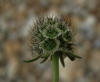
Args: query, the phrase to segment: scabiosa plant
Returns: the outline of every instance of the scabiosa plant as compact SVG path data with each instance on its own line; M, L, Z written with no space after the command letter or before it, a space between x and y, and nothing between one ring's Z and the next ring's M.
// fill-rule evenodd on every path
M71 29L70 24L67 24L62 18L56 17L54 18L52 17L47 16L40 19L35 23L35 27L33 28L31 28L31 42L30 40L31 44L32 52L35 54L37 54L37 57L30 60L25 60L23 61L27 63L32 62L40 58L44 59L40 62L42 63L45 62L50 56L50 58L53 63L53 82L58 82L59 80L59 58L63 67L65 67L64 58L67 57L71 60L74 61L76 57L77 58L82 58L78 56L73 54L72 49L73 49L72 47L74 44L74 36L72 28Z

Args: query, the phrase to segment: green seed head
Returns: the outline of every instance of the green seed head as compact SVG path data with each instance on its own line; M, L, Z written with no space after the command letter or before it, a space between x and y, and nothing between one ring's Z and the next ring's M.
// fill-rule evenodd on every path
M42 64L45 60L49 59L47 58L52 56L50 55L55 55L56 53L61 56L59 56L59 57L61 61L62 62L63 62L63 58L64 60L63 56L65 56L69 58L69 59L73 61L74 60L76 59L74 58L82 58L78 56L77 56L72 53L72 47L74 44L74 37L72 29L69 24L68 24L63 20L59 19L61 18L55 17L56 18L48 17L44 17L43 19L39 19L35 25L36 26L32 28L31 31L31 38L32 48L33 52L34 52L38 53L37 57L34 59L27 61L24 62L29 62L33 60L34 61L39 58L42 57L40 58L44 58L44 61L43 59ZM63 65L64 67L64 64L62 63Z

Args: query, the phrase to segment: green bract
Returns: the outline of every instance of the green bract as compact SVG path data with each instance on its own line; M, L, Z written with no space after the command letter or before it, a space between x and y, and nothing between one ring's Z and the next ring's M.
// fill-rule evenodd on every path
M48 27L47 28L43 30L43 36L46 38L54 39L58 37L60 34L61 36L61 31L58 29L56 25L48 25Z
M55 23L57 24L57 28L59 28L63 34L64 33L67 31L68 31L69 26L64 22L66 21L61 21L63 22Z
M58 40L52 39L48 39L42 42L41 43L41 50L42 48L45 53L50 53L51 55L57 51L59 47L60 43Z
M74 58L81 58L81 57L74 55L72 51L72 47L74 44L74 37L73 32L69 24L68 24L63 20L59 19L61 18L54 17L56 18L48 17L44 17L43 19L39 19L35 25L36 26L32 28L31 31L31 47L33 51L31 52L36 52L33 54L37 53L38 54L36 58L29 60L24 60L24 62L31 62L36 60L40 58L43 58L43 62L42 60L41 63L45 62L48 58L49 57L53 57L50 55L54 55L56 54L58 55L63 66L64 66L64 58L62 57L66 57L65 56L69 58L69 59L73 61L74 60L76 59Z
M62 37L65 41L69 42L73 42L73 35L69 32L71 31L69 31L65 32L63 35L62 33Z

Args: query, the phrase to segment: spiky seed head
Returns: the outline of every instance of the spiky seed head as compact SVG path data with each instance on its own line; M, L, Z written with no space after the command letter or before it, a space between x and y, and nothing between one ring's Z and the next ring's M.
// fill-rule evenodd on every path
M55 17L56 18L48 17L49 16L45 17L41 20L40 18L35 25L35 27L33 27L31 33L32 31L31 39L32 47L35 52L38 53L37 57L34 59L32 60L34 61L39 58L41 57L42 58L46 58L43 60L45 60L49 57L51 57L51 55L55 55L56 52L59 56L60 55L59 57L61 60L62 63L64 60L62 60L63 59L63 55L67 55L65 56L70 58L69 59L73 61L74 60L76 59L74 58L82 58L78 56L77 56L72 53L72 46L74 42L74 37L72 29L65 21L60 19L61 18ZM64 63L61 64L64 65Z

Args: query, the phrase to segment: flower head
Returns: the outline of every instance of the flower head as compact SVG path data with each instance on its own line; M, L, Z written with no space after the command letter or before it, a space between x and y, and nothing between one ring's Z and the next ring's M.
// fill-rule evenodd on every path
M78 56L77 56L72 53L72 47L74 44L74 37L72 29L69 24L68 24L63 20L62 20L57 17L54 18L50 17L44 17L42 21L40 18L39 22L38 20L34 28L31 29L31 45L32 43L31 47L33 51L34 52L38 54L37 57L31 60L23 60L26 62L31 62L36 60L40 58L44 58L42 62L40 63L42 63L48 59L48 57L53 57L50 55L53 55L58 54L62 64L64 67L64 60L63 56L68 57L71 61L72 59L72 61L76 59L74 58L82 58Z

